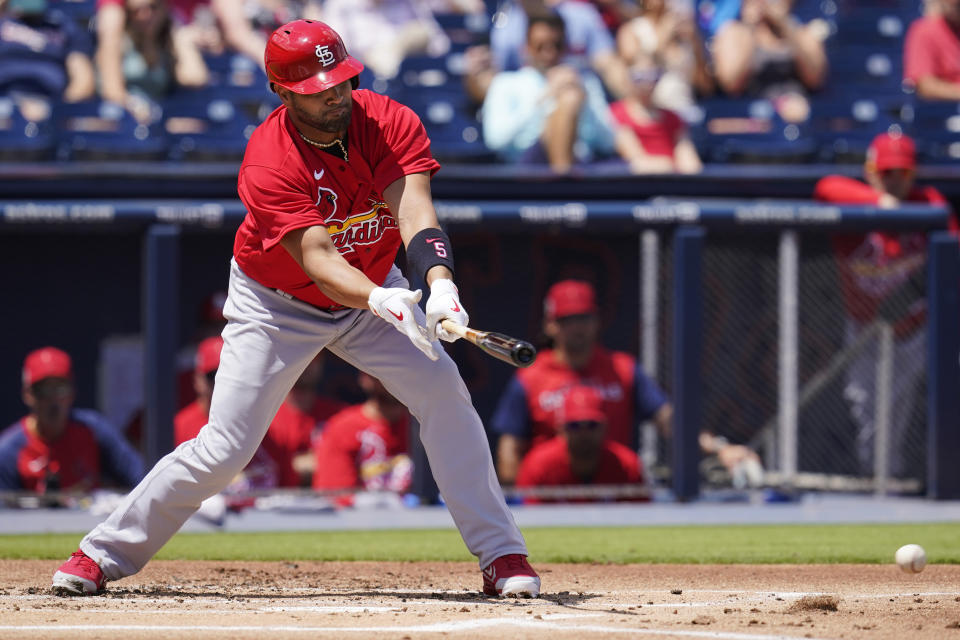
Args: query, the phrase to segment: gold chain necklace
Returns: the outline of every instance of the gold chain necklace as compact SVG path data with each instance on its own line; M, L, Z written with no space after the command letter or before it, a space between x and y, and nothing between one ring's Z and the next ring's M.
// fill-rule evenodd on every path
M337 138L328 143L323 143L312 140L308 138L298 131L298 133L302 140L313 146L323 149L327 149L335 145L338 146L343 155L344 161L348 161L348 157L347 150L340 138Z

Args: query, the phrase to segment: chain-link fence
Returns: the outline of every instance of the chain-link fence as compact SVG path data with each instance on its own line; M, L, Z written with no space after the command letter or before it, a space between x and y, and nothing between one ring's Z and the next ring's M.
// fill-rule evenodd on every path
M799 236L796 302L797 306L796 397L796 473L789 478L794 485L840 489L921 491L926 469L925 377L926 347L924 235L911 233L834 236L810 233ZM778 233L731 234L711 231L707 236L703 261L703 427L734 442L751 445L762 455L768 483L783 480L781 412L780 361L784 357L780 315L782 294ZM672 378L672 250L670 234L661 233L658 264L656 378L671 392ZM658 456L661 468L671 460L661 443Z

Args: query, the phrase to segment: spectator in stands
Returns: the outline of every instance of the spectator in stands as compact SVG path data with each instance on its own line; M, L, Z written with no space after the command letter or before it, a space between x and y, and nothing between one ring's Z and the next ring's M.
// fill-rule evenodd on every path
M742 95L770 99L784 121L803 122L809 117L809 103L806 97L807 92L818 89L823 85L827 74L827 61L823 41L827 33L821 20L803 24L790 14L791 0L742 0L740 19L727 21L720 29L714 39L713 57L717 82L722 90L733 97Z
M565 280L556 283L548 290L544 304L544 334L553 341L552 348L541 350L532 366L518 371L510 381L499 402L491 421L492 430L498 435L496 466L501 482L506 485L514 484L521 461L531 445L536 446L557 436L558 413L570 388L582 385L594 387L603 397L607 438L636 451L637 430L639 421L652 420L662 436L669 436L672 430L673 409L665 394L642 370L633 356L604 348L598 341L600 325L594 289L588 282ZM704 453L718 455L731 471L745 461L758 461L756 455L744 446L727 444L707 433L700 441Z
M314 447L316 459L313 488L317 490L355 489L370 491L390 491L403 494L411 486L413 466L408 454L409 415L406 408L387 391L379 380L365 373L360 373L357 380L368 398L361 404L346 408L330 418ZM344 506L353 504L351 495L337 501Z
M933 15L926 15L915 20L908 29L904 47L904 80L915 86L917 95L923 99L960 101L960 0L937 0L936 5L940 9Z
M395 77L404 59L409 55L425 53L434 57L445 55L450 47L449 39L435 19L429 7L420 0L326 0L323 9L324 21L352 45L350 51L378 76L384 78Z
M49 100L82 101L93 95L95 87L93 66L90 57L92 46L88 35L60 10L48 8L46 0L0 0L0 94L14 95L25 119L37 121L49 118Z
M628 92L628 80L626 66L616 53L614 40L595 7L588 3L575 0L508 0L501 5L495 18L489 47L479 46L465 51L465 85L469 94L475 102L482 103L494 77L498 72L516 70L528 61L529 16L557 13L561 18L565 26L565 64L581 70L592 69L597 73L611 94L620 98Z
M613 138L608 106L599 80L588 72L578 72L576 68L562 63L565 44L563 20L555 14L531 16L528 24L527 47L528 64L519 70L499 72L493 80L483 105L482 118L484 142L508 161L530 164L547 164L559 174L568 171L577 160L582 161L608 154L613 150Z
M612 34L616 34L623 25L640 15L643 3L635 2L632 0L591 0L591 2L596 8L601 17L603 22L607 28Z
M157 118L149 100L161 97L175 85L193 88L205 86L211 79L202 52L218 53L228 48L247 56L262 67L266 38L253 29L249 19L233 0L98 0L95 19L97 40L96 62L102 98L126 106L141 122Z
M923 473L921 468L910 468L910 462L924 459L921 451L910 454L907 435L913 409L922 399L920 385L923 378L926 346L926 305L923 297L927 241L925 233L875 231L865 234L834 236L833 242L847 314L846 339L852 345L877 319L892 326L894 342L890 430L890 451L899 453L891 458L890 472L898 476ZM815 187L815 199L832 203L873 205L889 209L907 202L948 206L945 197L932 186L915 186L916 153L913 139L900 133L885 133L876 137L870 145L864 167L865 183L845 176L833 175L822 178ZM863 472L871 471L875 425L875 389L877 348L867 348L849 365L844 395L851 409L851 416L859 430L856 437L857 454ZM955 214L951 213L948 224L953 235L960 235Z
M293 458L301 427L296 421L288 421L289 414L281 417L280 413L270 425L266 436L252 459L224 493L231 494L243 493L252 490L299 486L301 480L293 467ZM187 441L195 438L208 421L210 404L223 345L223 338L217 336L204 339L197 348L194 382L197 399L179 412L174 419L174 445L178 446Z
M640 62L631 69L633 88L627 97L611 105L611 112L615 125L615 144L620 156L629 164L631 171L638 174L655 173L699 173L702 169L702 164L696 149L688 136L685 122L674 111L658 108L654 103L655 87L659 86L659 71L653 66L643 66Z
M62 491L86 492L101 487L131 488L141 480L144 470L140 457L102 416L91 410L74 409L75 391L71 358L67 353L54 347L45 347L27 354L22 370L23 400L30 412L5 430L0 437L0 490L21 490L39 493Z
M604 400L595 388L588 386L573 386L563 396L563 406L557 413L557 435L531 449L521 463L516 482L518 488L548 487L578 485L643 485L642 465L635 451L606 437L607 415L604 410ZM525 496L524 503L554 502L558 498ZM581 497L571 501L586 501Z
M714 85L709 63L691 8L683 14L665 0L649 0L643 3L643 10L641 14L623 26L617 33L617 45L619 53L632 68L660 68L663 72L653 92L653 103L659 107L681 112L688 110L695 104L695 94L708 95L714 91Z

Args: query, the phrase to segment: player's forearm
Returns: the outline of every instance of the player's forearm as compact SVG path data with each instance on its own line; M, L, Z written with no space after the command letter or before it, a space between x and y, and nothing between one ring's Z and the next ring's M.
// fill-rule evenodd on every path
M363 272L349 264L341 257L322 256L313 254L305 256L303 268L323 294L335 302L353 308L367 308L370 294L377 285L370 280Z
M354 267L341 256L332 242L326 229L322 227L309 227L292 231L282 238L280 243L325 296L339 304L354 308L367 308L370 294L377 286L361 271Z

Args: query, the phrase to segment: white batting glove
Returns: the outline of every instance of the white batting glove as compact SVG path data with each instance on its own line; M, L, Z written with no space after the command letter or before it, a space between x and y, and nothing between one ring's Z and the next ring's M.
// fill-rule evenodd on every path
M368 305L374 314L390 323L399 331L407 336L413 344L429 358L435 361L439 357L432 345L426 329L417 324L415 317L414 310L422 295L421 290L412 291L402 288L388 288L376 287L369 296Z
M447 319L464 326L468 326L469 317L459 299L457 288L450 279L435 279L431 285L430 295L426 304L426 329L431 340L441 339L447 342L455 342L460 336L444 330L440 324L442 320Z

